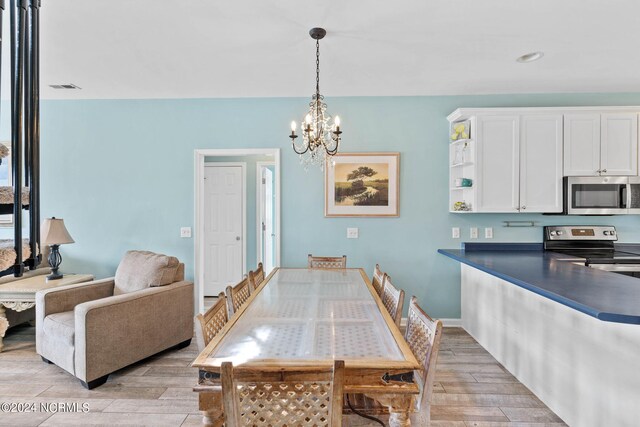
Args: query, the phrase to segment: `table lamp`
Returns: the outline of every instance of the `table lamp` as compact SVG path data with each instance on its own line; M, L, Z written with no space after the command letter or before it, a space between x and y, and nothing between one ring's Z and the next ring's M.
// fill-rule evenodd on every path
M58 272L59 267L62 261L62 258L59 252L59 245L74 243L74 241L65 227L63 219L53 217L44 219L41 229L42 245L49 245L51 249L50 253L48 257L48 261L51 267L51 274L46 277L47 281L60 279L64 276Z

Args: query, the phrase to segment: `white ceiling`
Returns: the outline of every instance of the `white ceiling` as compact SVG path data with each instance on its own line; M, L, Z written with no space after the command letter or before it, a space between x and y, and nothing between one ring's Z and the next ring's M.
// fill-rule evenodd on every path
M44 0L41 11L42 39L41 73L44 98L82 99L87 98L185 98L310 96L314 90L315 46L307 31L317 25L327 29L327 36L321 43L321 91L327 96L418 95L552 92L640 92L640 3L636 0L394 0L311 1L291 0ZM544 59L526 65L515 61L518 56L533 51L544 51ZM79 91L51 90L49 84L73 83L83 88Z

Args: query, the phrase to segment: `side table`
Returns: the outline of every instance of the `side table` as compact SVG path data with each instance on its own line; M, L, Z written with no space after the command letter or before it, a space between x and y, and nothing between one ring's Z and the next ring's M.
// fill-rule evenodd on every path
M35 295L37 291L48 289L56 287L92 281L95 276L84 274L65 274L62 279L46 282L46 275L39 275L0 284L0 352L2 352L3 346L3 339L9 326L5 308L20 312L31 308L35 306Z

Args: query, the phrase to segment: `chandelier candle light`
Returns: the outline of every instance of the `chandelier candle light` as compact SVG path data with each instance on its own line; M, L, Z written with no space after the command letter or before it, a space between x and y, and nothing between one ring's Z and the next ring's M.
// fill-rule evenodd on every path
M323 102L324 98L320 93L319 86L319 42L326 34L326 30L322 28L314 28L309 31L310 36L316 40L316 90L309 105L309 110L300 126L303 138L300 144L296 143L296 133L297 125L295 121L291 121L291 139L294 152L300 156L301 162L306 168L310 165L319 165L322 169L327 159L335 155L338 151L341 138L340 121L339 117L332 118L326 111L327 105Z

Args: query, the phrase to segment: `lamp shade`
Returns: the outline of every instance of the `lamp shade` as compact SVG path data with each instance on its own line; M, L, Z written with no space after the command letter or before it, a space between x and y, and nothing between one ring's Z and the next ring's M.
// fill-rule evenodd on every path
M42 244L47 245L57 245L74 243L73 239L68 232L64 224L63 219L53 217L51 218L47 218L42 222L41 232Z

